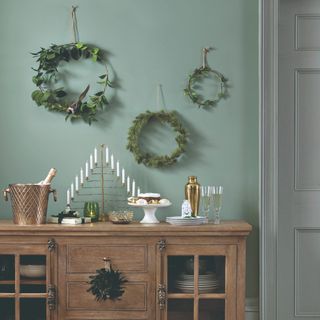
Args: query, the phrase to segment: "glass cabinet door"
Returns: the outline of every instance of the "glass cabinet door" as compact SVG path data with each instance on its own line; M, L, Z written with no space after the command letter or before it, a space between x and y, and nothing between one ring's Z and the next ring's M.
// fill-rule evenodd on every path
M167 290L167 301L162 319L167 320L236 320L236 245L193 245L189 246L185 245L167 245L164 257L164 279Z
M27 246L11 245L0 245L0 300L1 320L48 320L52 319L47 303L49 284L51 283L50 274L50 254L47 245L31 245Z

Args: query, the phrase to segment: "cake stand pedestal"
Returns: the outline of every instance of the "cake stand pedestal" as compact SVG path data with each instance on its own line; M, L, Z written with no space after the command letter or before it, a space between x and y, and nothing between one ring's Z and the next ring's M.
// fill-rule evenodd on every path
M159 223L159 220L157 219L155 214L157 209L167 207L171 205L171 203L165 204L159 204L141 205L133 203L128 203L130 206L135 207L141 207L144 211L144 217L140 222L140 223L145 224L155 224Z
M145 224L150 224L159 223L159 220L156 218L155 213L157 209L156 207L143 207L144 213L144 218L139 222Z

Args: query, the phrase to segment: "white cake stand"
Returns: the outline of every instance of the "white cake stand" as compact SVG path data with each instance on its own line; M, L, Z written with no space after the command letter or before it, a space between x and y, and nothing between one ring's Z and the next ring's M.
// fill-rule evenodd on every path
M154 224L159 223L159 221L156 217L155 214L157 209L166 207L171 206L171 203L163 204L155 204L141 205L134 203L129 203L127 204L133 207L139 207L143 208L144 212L144 217L140 222L140 223L147 224Z

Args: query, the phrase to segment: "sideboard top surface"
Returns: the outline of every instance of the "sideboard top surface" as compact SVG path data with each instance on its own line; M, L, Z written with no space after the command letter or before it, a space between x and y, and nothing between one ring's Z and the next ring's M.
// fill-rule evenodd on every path
M149 236L168 235L177 236L182 235L199 236L200 234L206 236L247 236L252 229L252 226L243 220L226 220L217 225L211 223L197 226L176 226L163 222L156 224L141 224L138 222L134 222L129 224L123 225L112 224L111 222L102 222L78 225L45 224L41 225L16 225L10 220L0 220L0 234L30 234L39 235L43 234L66 235L104 235L121 235L125 233L134 235Z

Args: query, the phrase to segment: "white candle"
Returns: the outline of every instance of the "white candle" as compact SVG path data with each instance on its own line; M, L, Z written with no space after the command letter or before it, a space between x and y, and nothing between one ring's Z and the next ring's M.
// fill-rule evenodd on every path
M109 149L110 148L106 147L105 154L106 163L108 164L109 162Z
M91 153L90 156L90 169L93 169L93 157Z
M116 173L117 177L120 177L120 168L119 161L117 161L116 166Z
M79 190L79 181L78 174L75 178L75 189L77 193Z
M70 191L68 188L67 193L67 205L70 205Z
M97 150L97 149L96 147L94 150L94 162L97 166L98 161Z
M135 197L135 180L133 180L132 183L132 196Z
M122 184L125 184L125 170L126 169L122 168Z
M75 184L71 183L71 199L75 198L74 197L74 185Z
M139 186L137 189L137 196L139 196L140 192L141 194L140 188Z
M86 180L89 176L89 167L88 160L85 165L85 172Z
M81 167L80 172L80 184L83 184L84 183L84 179L83 170Z
M127 180L127 193L130 193L130 178L128 175Z
M112 153L111 156L111 169L114 170L114 157Z

